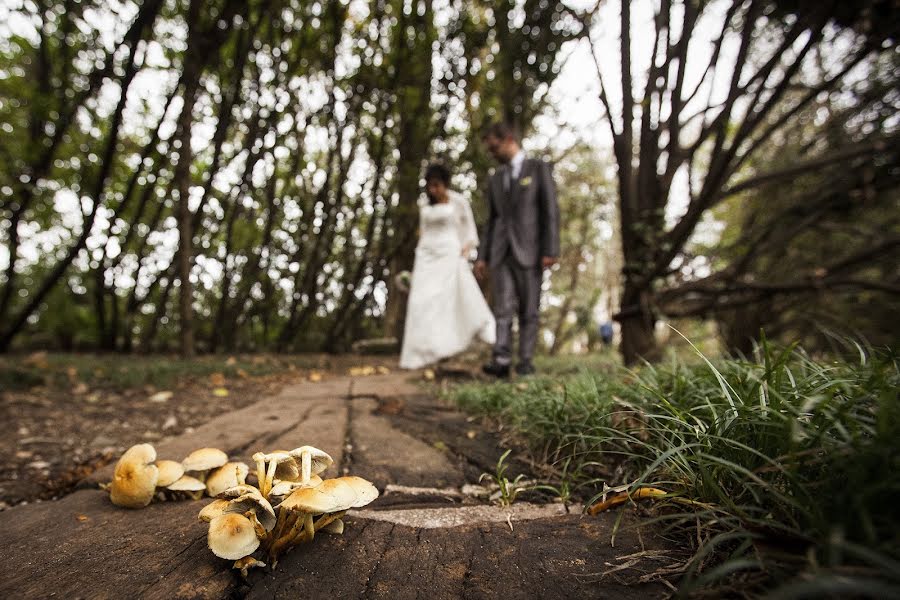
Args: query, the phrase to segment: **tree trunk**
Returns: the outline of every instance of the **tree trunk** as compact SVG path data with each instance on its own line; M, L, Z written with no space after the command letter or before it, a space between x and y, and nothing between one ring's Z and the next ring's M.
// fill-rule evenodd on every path
M183 357L188 358L195 356L193 314L193 296L190 275L192 263L193 241L193 215L189 205L189 192L191 181L190 167L192 162L191 137L193 118L193 109L199 86L200 66L190 53L190 48L186 56L184 102L177 126L177 138L180 143L178 162L174 172L174 186L178 191L177 217L179 237L177 257L177 269L180 282L179 297L180 339L180 352Z
M622 309L616 320L620 321L622 339L620 350L626 365L631 365L642 359L652 360L658 357L659 352L654 333L656 318L649 303L651 295L649 290L643 290L635 289L633 282L626 278L622 298Z

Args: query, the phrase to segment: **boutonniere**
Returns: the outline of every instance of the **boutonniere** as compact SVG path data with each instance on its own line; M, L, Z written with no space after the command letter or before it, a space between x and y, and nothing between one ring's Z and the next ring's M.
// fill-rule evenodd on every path
M521 187L528 187L532 181L532 177L528 176L521 178L519 182Z

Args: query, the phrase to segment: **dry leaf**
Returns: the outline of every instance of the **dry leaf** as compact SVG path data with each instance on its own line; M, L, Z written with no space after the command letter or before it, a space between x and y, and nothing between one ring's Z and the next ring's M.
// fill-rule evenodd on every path
M431 369L426 369L424 372L424 378L429 381L431 381L435 379L435 372Z
M158 403L165 403L173 396L173 392L169 391L162 391L154 394L147 399L151 402Z
M323 378L321 373L317 372L311 372L308 376L309 381L314 383L321 382Z
M227 397L229 394L228 390L220 387L221 388L215 388L212 392L214 396L219 397Z
M89 390L88 386L82 382L75 385L72 390L72 393L76 395L81 395L86 394Z
M587 510L589 514L594 515L624 503L630 500L649 499L665 496L667 492L658 488L648 487L641 487L631 493L623 492L612 496L606 500L595 504Z
M477 432L473 430L468 430L470 431L467 431L466 435L468 439L475 439L477 435Z
M77 514L79 515L76 515L77 520L81 522L87 522L91 519L86 515L82 514Z
M210 384L217 387L220 387L224 385L226 380L224 374L217 372L213 373L209 376Z
M384 366L378 366L377 369L377 373L382 375L386 375L391 373L390 369Z
M232 356L225 361L226 366L233 366L238 363L237 362L236 358Z
M245 379L249 377L248 373L244 370L239 368L236 371L237 376Z

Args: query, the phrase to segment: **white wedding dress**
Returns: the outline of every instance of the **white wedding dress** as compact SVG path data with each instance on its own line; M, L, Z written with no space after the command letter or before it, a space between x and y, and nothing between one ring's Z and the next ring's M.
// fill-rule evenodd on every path
M450 191L448 203L420 206L420 237L416 250L414 266L411 279L400 365L404 369L420 368L465 350L477 336L489 345L494 343L496 334L494 318L481 292L466 258L461 255L464 247L474 248L478 243L477 232L470 206L462 196Z

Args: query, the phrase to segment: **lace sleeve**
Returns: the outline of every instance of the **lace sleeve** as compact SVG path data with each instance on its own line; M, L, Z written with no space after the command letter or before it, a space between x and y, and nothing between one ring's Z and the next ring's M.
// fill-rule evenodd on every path
M457 228L460 241L462 247L469 247L471 250L478 246L479 242L477 230L470 204L460 195L454 194L453 199L458 211Z

